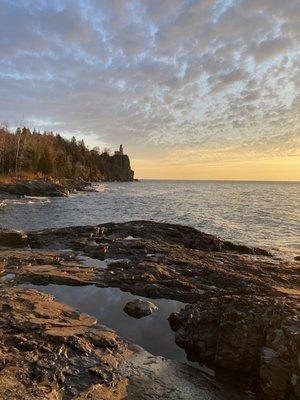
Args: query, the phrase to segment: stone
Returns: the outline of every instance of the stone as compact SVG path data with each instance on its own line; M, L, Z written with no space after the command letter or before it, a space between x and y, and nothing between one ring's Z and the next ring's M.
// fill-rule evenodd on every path
M100 260L105 260L106 255L108 251L109 247L107 243L101 243L99 244L94 241L89 241L87 245L84 248L84 252L90 256L90 257L99 259Z
M129 315L132 317L137 318L141 318L147 316L151 314L155 311L157 310L157 306L149 301L147 301L139 299L134 299L136 300L129 301L124 307L124 311Z
M28 236L22 231L3 228L0 227L0 246L18 247L22 247L28 244Z
M116 369L119 363L128 354L127 345L121 341L115 333L111 332L110 337L107 342L115 340L114 352L110 354L111 362L109 366L105 364L97 364L96 369L90 371L90 375L86 373L96 362L106 356L107 347L103 339L101 348L94 345L91 337L106 337L107 331L95 324L94 318L76 312L73 308L57 302L52 296L30 289L5 288L0 290L0 357L2 361L0 379L0 399L16 399L20 400L47 399L61 399L63 396L48 396L50 388L64 393L64 398L73 398L72 390L82 395L101 380L107 399L114 398L113 388L121 382L122 378Z
M180 347L184 348L190 359L234 371L244 372L258 377L266 399L277 400L288 398L292 398L300 393L298 357L300 353L300 334L298 302L296 298L248 296L244 295L237 296L229 295L228 296L208 297L193 305L189 305L178 313L173 313L169 318L171 328L176 332L175 341Z

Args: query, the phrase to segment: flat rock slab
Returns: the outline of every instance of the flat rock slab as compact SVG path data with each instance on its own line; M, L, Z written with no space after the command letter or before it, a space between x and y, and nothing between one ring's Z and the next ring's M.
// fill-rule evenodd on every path
M115 333L97 325L95 318L85 315L78 314L72 307L56 302L52 296L40 293L33 289L27 290L8 288L0 291L0 348L1 360L0 383L0 399L59 399L79 399L91 398L89 393L106 393L106 397L98 397L108 399L112 398L121 399L126 391L127 381L122 378L116 369L123 357L130 353L126 345ZM98 376L91 374L89 369L98 367L99 372Z
M81 252L86 256L101 260L104 258L119 261L109 263L107 269L93 268L85 268L74 258L72 262L59 255L49 258L32 254L26 266L25 254L18 256L11 254L7 263L7 272L17 274L20 280L36 283L92 284L113 286L140 296L154 298L164 298L193 303L201 299L204 293L208 296L213 296L217 293L222 294L283 296L286 290L299 290L300 284L299 263L275 259L266 255L265 250L230 243L220 238L205 234L189 227L143 221L135 221L117 224L104 224L95 226L72 227L56 229L27 233L29 246L42 249L70 249ZM21 263L22 267L15 271L15 265ZM126 240L129 236L136 240Z
M128 358L124 359L120 366L119 371L121 375L128 378L127 395L126 399L131 400L147 400L151 399L158 400L238 400L249 400L249 397L244 393L240 393L233 391L222 385L215 386L214 380L202 375L196 370L186 365L181 365L173 361L167 360L161 357L156 357L140 349L136 349Z

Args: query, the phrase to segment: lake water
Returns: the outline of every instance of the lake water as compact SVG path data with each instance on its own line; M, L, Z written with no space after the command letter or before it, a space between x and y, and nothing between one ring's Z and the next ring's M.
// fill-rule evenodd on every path
M211 234L216 234L230 240L251 245L256 245L271 249L277 248L291 255L299 254L299 234L300 218L299 211L300 183L276 182L167 181L166 181L146 180L141 182L125 183L110 182L97 185L97 192L73 194L69 198L37 199L20 199L8 202L7 206L0 210L0 225L13 228L28 230L74 225L97 224L107 222L114 222L144 219L190 225Z

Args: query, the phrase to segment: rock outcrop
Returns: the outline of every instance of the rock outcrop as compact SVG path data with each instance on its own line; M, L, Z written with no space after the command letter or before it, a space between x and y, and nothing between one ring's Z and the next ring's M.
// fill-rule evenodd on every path
M276 400L297 398L299 394L299 368L297 359L299 350L299 328L297 324L297 302L300 292L299 263L271 257L264 249L241 246L187 227L175 225L143 221L135 221L123 223L111 223L94 226L72 227L27 233L26 243L36 251L21 249L5 249L0 252L0 271L8 277L13 276L13 280L0 280L0 286L10 286L26 283L46 285L50 283L81 286L91 285L116 287L143 297L172 299L191 304L179 313L170 317L170 323L176 334L176 342L185 349L189 357L213 366L260 379L265 399ZM109 259L106 269L80 264L77 255L82 254L100 259ZM73 249L68 253L62 252L63 249ZM99 373L94 369L92 374Z
M176 333L176 343L186 351L189 358L193 360L230 370L242 372L258 376L266 399L290 399L300 397L300 387L298 358L300 353L300 309L298 299L282 297L238 296L227 296L203 297L203 300L194 305L186 306L180 313L172 314L169 318L170 325Z
M23 290L7 289L0 292L0 389L0 399L28 400L57 399L123 399L126 393L127 381L116 370L126 351L126 346L113 331L96 325L96 320L86 315L80 315L70 307L56 302L52 296L40 293L34 290Z
M98 167L101 171L104 180L111 181L120 181L124 182L129 181L133 181L134 177L134 171L131 170L130 161L129 157L126 154L109 156L106 152L100 155L100 159L101 165Z
M4 184L0 184L0 192L12 195L40 196L51 197L60 197L67 196L69 192L64 186L48 181L42 180L27 180L23 181L18 181L14 183Z
M192 228L175 225L145 221L133 221L133 222L114 224L104 224L96 226L61 228L28 233L30 245L34 247L46 247L58 249L71 249L84 252L85 255L100 259L105 258L119 260L108 265L106 270L93 270L94 279L144 297L159 298L166 298L193 303L200 299L203 293L281 295L276 287L289 288L289 282L300 283L296 263L273 259L264 255L269 253L262 249L237 245L198 231ZM68 275L66 270L65 279Z

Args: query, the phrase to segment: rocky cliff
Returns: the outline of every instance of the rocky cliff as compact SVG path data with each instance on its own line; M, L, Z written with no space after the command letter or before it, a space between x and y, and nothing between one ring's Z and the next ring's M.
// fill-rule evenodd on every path
M58 134L54 135L50 132L39 133L24 127L23 129L19 129L14 133L4 129L0 129L0 142L5 143L5 155L3 152L0 181L4 183L11 183L17 180L37 180L42 177L45 180L55 180L63 183L64 180L89 181L109 180L122 181L133 181L133 172L130 167L130 161L128 156L123 153L123 146L111 156L105 151L102 154L98 148L90 150L82 140L78 140L74 137L69 141Z
M101 171L104 180L113 181L133 181L134 175L134 171L131 169L129 156L125 155L117 155L109 156L106 152L100 156L100 161L99 170Z

